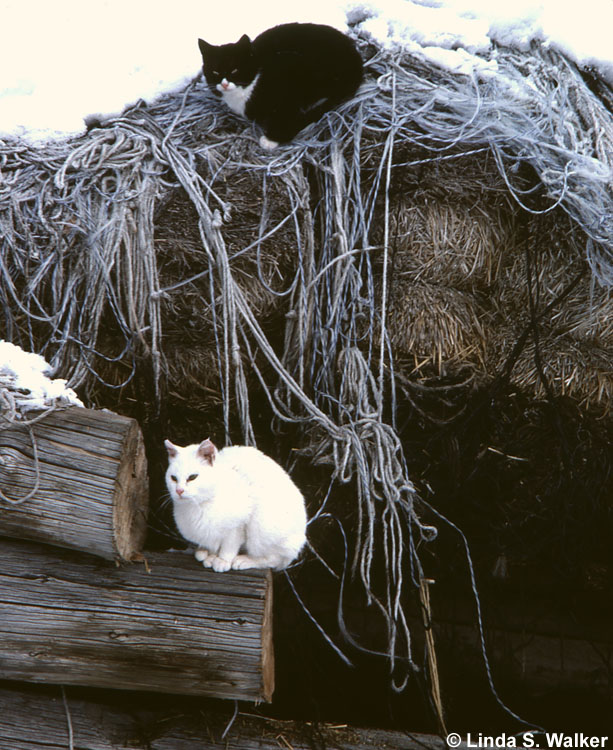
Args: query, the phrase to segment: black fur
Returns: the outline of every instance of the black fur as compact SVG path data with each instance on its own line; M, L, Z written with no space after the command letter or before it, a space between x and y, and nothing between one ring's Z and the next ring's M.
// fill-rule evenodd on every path
M213 90L224 78L245 88L259 76L245 109L245 115L260 125L268 139L281 143L291 141L300 130L355 94L363 78L363 64L352 40L338 30L325 25L293 23L277 26L264 32L252 41L245 35L237 43L215 46L199 40L205 78Z

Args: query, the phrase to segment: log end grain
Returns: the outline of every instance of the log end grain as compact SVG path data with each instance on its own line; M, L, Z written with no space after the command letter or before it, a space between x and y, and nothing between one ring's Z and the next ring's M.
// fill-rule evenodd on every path
M116 489L113 501L113 518L114 540L118 556L125 560L132 560L141 553L146 538L149 495L149 488L146 456L142 433L136 421L130 420L126 428L122 453L115 484Z
M275 670L273 636L273 586L272 571L268 570L266 574L267 578L267 595L264 606L262 629L262 699L266 702L271 702L275 686Z
M142 435L136 420L107 411L75 407L50 413L31 426L15 423L0 429L0 488L4 497L0 503L0 535L34 541L87 552L111 560L120 559L131 560L142 551L146 533L149 491L148 474Z

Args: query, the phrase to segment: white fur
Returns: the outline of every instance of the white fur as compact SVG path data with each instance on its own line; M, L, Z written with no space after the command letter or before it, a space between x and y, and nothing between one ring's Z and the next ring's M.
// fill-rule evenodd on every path
M246 105L259 78L259 73L248 87L244 87L238 86L231 82L225 81L215 87L222 95L222 99L227 106L233 111L241 116L245 116ZM222 84L225 83L226 87Z
M246 106L251 96L259 78L259 73L248 87L242 87L225 79L215 87L221 93L223 102L234 112L240 116L245 117ZM273 150L278 147L279 143L269 139L264 134L259 138L260 146L266 150Z
M278 147L279 143L275 141L268 139L265 135L261 135L259 141L261 147L267 150L273 150Z
M299 555L305 542L306 516L303 496L289 476L280 465L255 448L243 446L226 447L214 455L210 464L199 450L204 444L179 447L165 441L170 457L165 479L173 502L174 518L180 533L189 541L197 545L195 556L205 566L221 572L231 569L264 568L283 569ZM187 477L199 475L189 482Z

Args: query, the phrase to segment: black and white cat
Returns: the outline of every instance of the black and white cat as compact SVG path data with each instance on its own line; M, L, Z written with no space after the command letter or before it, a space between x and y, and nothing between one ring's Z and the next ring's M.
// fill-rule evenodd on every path
M252 41L246 34L237 43L214 46L199 38L199 46L203 59L203 73L208 84L234 112L256 122L265 133L259 140L262 147L269 149L292 140L300 130L319 119L323 114L354 95L362 81L363 71L362 60L352 40L347 36L330 26L306 23L291 23L277 26L262 33Z

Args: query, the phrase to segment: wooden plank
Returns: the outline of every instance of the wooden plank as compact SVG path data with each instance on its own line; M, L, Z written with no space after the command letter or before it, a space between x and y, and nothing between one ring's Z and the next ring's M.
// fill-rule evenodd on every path
M73 687L65 690L67 713L60 687L40 688L16 685L0 685L0 747L15 750L69 750L69 725L72 731L73 745L80 750L243 750L279 750L283 748L297 750L311 750L315 748L341 750L443 750L445 743L437 737L421 734L409 735L401 732L361 729L343 726L305 722L279 721L241 712L231 724L234 706L212 701L199 701L197 705L184 700L148 699L141 694L127 693L123 695L112 694L79 696Z
M107 411L74 407L52 413L32 426L32 433L25 425L11 424L0 430L0 490L11 500L16 500L17 504L0 500L0 535L39 541L63 547L86 551L108 559L122 558L128 560L141 552L147 528L148 492L147 466L141 431L136 421ZM36 485L37 467L40 475L38 489L31 498L23 500ZM35 446L38 460L33 459Z
M0 678L26 681L203 695L253 701L270 700L274 687L274 664L272 642L272 580L270 571L229 572L223 575L204 569L189 553L177 552L149 554L146 563L117 566L89 555L13 540L1 540L0 549Z

